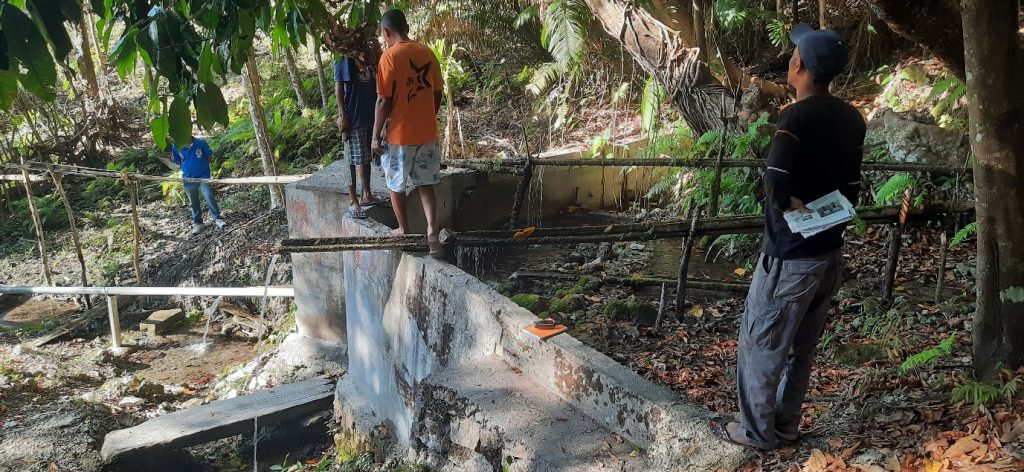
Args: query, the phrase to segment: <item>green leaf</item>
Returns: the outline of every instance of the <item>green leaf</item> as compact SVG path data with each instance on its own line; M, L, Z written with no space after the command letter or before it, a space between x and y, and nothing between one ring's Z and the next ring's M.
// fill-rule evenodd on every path
M121 37L110 54L111 60L115 62L119 76L123 79L134 72L138 50L136 39L139 31L137 27L132 26Z
M47 44L35 23L21 10L17 8L3 8L0 14L0 29L4 30L8 45L8 54L11 60L11 71L16 70L13 62L17 62L26 72L18 74L19 81L24 89L45 100L52 100L56 97L53 88L57 77L55 63L48 49Z
M1000 298L1001 302L1006 303L1024 303L1024 287L1010 287L1000 292Z
M875 198L876 205L882 205L896 198L908 188L912 188L917 186L917 182L915 178L909 174L896 174L889 179L876 193Z
M537 19L539 16L539 4L533 4L522 10L517 16L513 24L514 28L518 29L533 20Z
M207 42L203 47L202 51L199 58L199 64L197 72L197 79L203 83L212 83L214 79L213 70L213 63L216 59L212 49L213 47L212 43Z
M55 0L60 3L55 5L51 1L39 6L39 0L28 0L26 5L38 28L49 41L53 48L55 58L62 62L73 48L68 32L64 24L65 19L60 10L68 0Z
M176 144L180 146L191 141L192 131L192 125L190 109L187 97L180 96L176 96L172 103L168 114L169 124L169 133Z
M583 0L553 0L548 6L545 16L544 27L542 33L542 44L551 54L554 59L564 70L579 62L585 48L589 31L588 24L593 14Z
M653 130L657 122L660 106L665 98L665 92L655 80L651 76L647 81L643 93L641 103L641 130L645 132L649 132Z
M150 120L150 126L154 141L161 150L167 150L167 137L169 129L169 123L167 115L161 115Z
M8 110L16 97L18 88L17 85L17 74L13 72L4 70L0 70L0 109L4 110Z
M0 71L6 71L10 70L10 58L8 55L8 49L6 37L1 29L0 32Z
M196 96L195 107L198 121L200 126L205 129L212 129L215 123L219 123L224 126L228 126L228 107L219 88L210 83L205 83L199 89Z
M968 224L963 228L957 232L950 242L950 247L956 246L960 244L968 238L977 232L978 224L977 222L973 222Z

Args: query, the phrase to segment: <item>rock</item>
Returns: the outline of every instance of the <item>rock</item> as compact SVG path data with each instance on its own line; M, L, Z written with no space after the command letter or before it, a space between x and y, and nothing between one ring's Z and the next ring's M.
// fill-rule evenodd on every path
M122 398L118 403L118 406L125 407L129 407L142 405L142 404L146 403L146 400L142 398L131 396Z
M634 242L629 245L629 249L633 250L638 251L646 249L646 245L636 242Z
M481 454L477 453L473 453L471 457L457 466L456 470L468 472L493 472L496 468Z
M161 396L165 394L165 389L163 385L149 382L144 380L133 390L133 395L147 398L151 398L157 396Z
M604 270L605 266L603 260L599 258L591 262L584 264L580 269L581 272L588 273L596 273Z
M194 398L184 402L179 405L179 409L183 410L204 404L204 400L201 398Z
M865 149L885 148L892 159L902 162L957 166L963 164L970 152L970 144L967 136L962 133L945 129L931 124L921 123L912 119L910 115L897 113L889 109L881 109L868 124L865 142Z
M612 243L604 242L600 244L597 253L597 258L605 261L614 259L615 255Z
M452 424L450 430L450 438L452 442L475 452L480 441L480 425L470 419L462 419Z

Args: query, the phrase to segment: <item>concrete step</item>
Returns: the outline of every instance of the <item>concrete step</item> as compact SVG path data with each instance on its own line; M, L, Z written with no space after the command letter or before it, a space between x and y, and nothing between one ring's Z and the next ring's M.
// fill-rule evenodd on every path
M105 436L101 451L101 458L107 463L147 453L172 451L228 437L253 430L254 418L266 425L296 418L302 415L330 408L334 391L334 383L329 379L322 377L259 391L255 393L171 413L155 418L133 427L110 432Z
M444 450L448 445L447 466L441 469L458 470L558 471L645 470L643 457L630 457L634 446L604 427L570 404L532 382L530 378L509 366L497 357L488 357L458 367L437 372L424 379L417 401L422 403L421 414L413 428L414 434L428 450ZM450 463L454 459L465 459L460 463Z

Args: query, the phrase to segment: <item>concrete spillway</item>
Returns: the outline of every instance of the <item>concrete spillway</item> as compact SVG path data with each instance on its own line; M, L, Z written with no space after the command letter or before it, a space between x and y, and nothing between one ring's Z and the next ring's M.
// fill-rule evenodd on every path
M299 334L343 346L349 371L337 384L336 413L347 433L369 443L386 443L392 452L442 470L707 470L736 467L742 459L742 450L713 439L705 424L710 413L690 404L685 398L652 383L565 333L543 342L522 330L538 318L464 271L443 261L395 251L360 251L342 253L294 255L293 264ZM288 214L291 237L373 236L387 233L392 219L389 208L374 208L366 221L342 217L349 203L343 189L348 181L347 164L337 163L305 181L288 186ZM442 224L455 228L480 228L507 220L516 177L449 170L438 189ZM543 182L543 201L530 202L548 213L573 205L603 208L635 190L635 185L622 181L617 168L548 169ZM415 197L410 198L410 214L419 214Z

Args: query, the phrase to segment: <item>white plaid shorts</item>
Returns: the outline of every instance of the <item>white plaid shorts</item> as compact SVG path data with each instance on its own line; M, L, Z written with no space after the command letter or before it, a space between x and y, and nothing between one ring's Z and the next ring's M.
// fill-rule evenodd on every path
M351 130L347 133L347 138L345 141L345 157L349 159L351 165L370 165L372 160L371 139L372 130L368 127Z
M381 163L384 170L386 182L389 190L399 193L404 193L411 187L415 187L438 184L440 180L440 155L434 142L426 144L414 145L396 145L386 144L386 150L381 159Z

